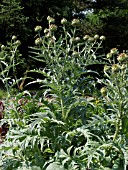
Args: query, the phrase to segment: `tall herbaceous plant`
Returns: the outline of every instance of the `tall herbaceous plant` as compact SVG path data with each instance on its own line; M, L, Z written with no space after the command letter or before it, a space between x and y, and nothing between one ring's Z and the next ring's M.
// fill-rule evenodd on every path
M49 28L44 29L44 36L41 36L41 32L42 28L39 26L35 27L35 32L37 32L37 37L38 37L35 41L36 47L32 48L34 57L33 58L45 64L45 68L41 68L41 67L33 71L36 71L44 76L43 79L38 79L35 81L42 85L41 88L46 89L44 92L44 96L47 97L47 96L52 98L56 104L57 109L54 114L60 118L61 120L66 121L68 118L69 113L75 103L79 101L79 96L83 95L84 97L84 92L88 91L92 91L88 89L92 82L86 74L92 71L87 68L91 64L98 62L96 55L97 50L100 48L102 41L106 38L103 36L100 37L97 35L93 37L86 35L84 37L78 36L79 27L80 21L77 19L73 19L71 26L71 30L67 31L66 29L66 25L69 24L65 18L61 20L61 26L57 27L54 23L55 19L49 16L47 18L49 24ZM82 78L84 79L84 74L86 77L86 81L88 80L87 86L88 87L84 86L83 91L80 89ZM61 37L56 36L58 30L61 30Z
M40 87L40 96L37 94L34 95L28 91L19 92L15 97L5 104L5 117L2 121L8 121L10 127L5 140L0 146L1 152L1 167L6 170L9 169L26 169L61 170L112 170L126 170L127 166L127 131L128 127L127 118L127 62L128 55L124 53L119 54L118 50L114 48L106 55L100 55L102 42L106 38L103 36L95 35L93 38L86 34L83 38L79 33L80 20L74 18L70 24L64 17L61 21L60 26L55 25L55 19L48 15L48 27L43 30L41 26L35 26L36 37L35 46L30 48L30 58L41 64L33 70L28 71L32 73L37 73L40 77L29 83L28 85L37 83ZM98 73L93 67L104 65L104 69ZM13 105L13 107L10 106L10 101Z

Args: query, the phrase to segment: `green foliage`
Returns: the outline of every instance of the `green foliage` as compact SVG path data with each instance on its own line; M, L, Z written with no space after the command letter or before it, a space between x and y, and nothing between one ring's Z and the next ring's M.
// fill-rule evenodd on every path
M128 34L127 36L128 22L127 14L128 12L128 4L126 0L122 1L123 0L113 0L115 1L107 0L97 0L92 3L91 1L88 3L85 2L85 7L87 3L87 9L91 10L91 13L89 12L88 11L82 24L81 27L84 33L91 35L99 33L101 33L107 37L105 45L105 49L108 53L108 50L114 47L120 48L119 49L120 51L125 50L127 50L127 40Z
M7 95L7 94L6 90L2 89L0 89L0 100L5 99Z
M36 60L43 64L45 63L45 68L41 67L28 71L33 73L35 72L41 75L40 78L35 80L29 84L39 83L43 93L38 96L38 92L34 94L28 91L20 92L10 98L5 99L5 117L0 121L2 122L7 121L10 126L9 132L7 133L5 141L0 146L1 160L0 165L4 170L13 169L28 169L32 170L37 169L48 170L52 169L65 170L108 170L126 170L128 162L128 135L127 112L128 108L127 101L128 90L127 85L127 77L128 72L127 67L128 55L124 53L119 54L117 49L111 49L107 57L103 55L98 55L98 51L101 47L102 42L106 37L96 35L93 37L86 36L82 37L77 37L77 31L79 31L79 20L73 20L71 24L72 29L68 32L66 25L68 21L65 19L61 20L61 24L60 28L62 33L58 39L55 32L58 28L54 24L54 18L47 17L49 28L44 30L45 36L41 36L42 27L38 26L34 29L37 33L35 42L36 46L30 48L31 53L30 54L31 58ZM105 64L103 71L104 76L101 78L97 72L92 71L89 67L96 64ZM96 87L97 83L103 85L100 90ZM9 67L4 67L3 72L6 73ZM10 68L13 68L14 64L10 63Z
M5 1L7 0L2 0L2 2L0 4L0 29L1 33L0 34L0 38L2 42L5 42L5 40L10 40L8 39L14 35L19 36L20 36L20 39L26 38L27 30L26 26L27 18L23 15L22 11L21 2L18 0L11 0ZM22 36L23 34L23 38Z
M70 20L73 18L81 18L81 26L79 29L80 34L85 35L83 34L88 34L93 37L96 34L101 34L106 35L107 39L105 43L104 50L105 52L114 47L118 47L120 51L127 50L127 28L128 30L127 21L127 0L98 0L94 1L92 0L88 1L70 0L66 0L62 1L58 0L51 1L43 0L30 0L26 1L20 0L2 0L0 4L0 43L4 43L9 40L12 35L15 35L21 40L22 44L19 50L23 55L25 59L26 64L32 68L39 64L39 62L33 61L28 59L28 46L33 46L34 42L33 39L34 33L33 29L36 25L40 25L44 28L47 27L46 17L50 15L56 18L56 24L58 25L62 16ZM22 74L20 70L19 76Z
M7 46L1 45L0 58L0 71L1 71L0 75L0 79L4 85L6 90L8 94L9 95L10 95L11 89L14 85L17 85L19 89L19 82L22 80L18 80L17 75L18 70L19 72L19 66L20 68L20 69L25 67L24 60L25 59L21 58L22 56L19 51L18 48L20 45L21 43L18 39L17 41L17 37L14 35L12 38L11 42L7 42ZM22 68L21 66L22 64Z

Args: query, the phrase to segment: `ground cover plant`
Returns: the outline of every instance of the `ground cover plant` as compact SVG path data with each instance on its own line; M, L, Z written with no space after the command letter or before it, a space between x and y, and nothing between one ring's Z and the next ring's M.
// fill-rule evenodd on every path
M48 28L44 29L44 36L41 25L35 28L36 35L35 46L30 48L30 57L42 63L42 67L27 71L28 72L41 74L40 78L31 81L27 86L37 83L41 86L40 95L37 91L33 93L27 90L12 92L12 86L21 84L25 77L19 79L13 74L19 62L16 60L20 55L17 50L19 43L13 36L11 44L7 51L7 46L1 46L0 59L1 63L1 79L5 85L7 96L4 100L4 112L1 118L1 126L5 123L9 125L9 130L4 136L0 145L1 169L6 170L18 169L43 170L105 170L126 170L128 162L128 115L127 117L128 104L127 100L128 92L127 82L128 70L127 66L128 56L126 53L119 53L116 48L111 49L107 56L104 54L100 55L100 48L102 48L102 42L106 37L97 35L93 37L86 35L82 37L78 34L80 21L73 18L72 23L68 23L67 19L62 19L59 27L55 26L55 19L49 16L47 18L49 24ZM61 37L56 36L57 29L61 29ZM100 73L92 68L96 66L101 67ZM71 24L71 31L66 31L66 25Z

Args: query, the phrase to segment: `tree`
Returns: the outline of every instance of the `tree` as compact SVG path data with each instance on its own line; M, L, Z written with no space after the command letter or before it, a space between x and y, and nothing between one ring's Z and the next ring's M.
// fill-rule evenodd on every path
M2 42L4 42L9 39L10 39L11 36L15 35L20 37L20 39L24 39L25 41L28 32L26 26L27 18L23 15L22 10L21 3L20 5L20 0L7 0L9 1L3 0L0 5L0 38Z
M128 5L127 0L97 0L93 1L91 0L87 2L83 5L86 5L86 10L88 10L88 12L86 14L84 21L82 22L82 26L81 28L84 33L85 34L89 34L93 35L97 33L100 34L102 34L106 36L106 51L107 51L111 48L115 47L119 48L120 51L127 50L128 42L128 15L127 17L128 11Z

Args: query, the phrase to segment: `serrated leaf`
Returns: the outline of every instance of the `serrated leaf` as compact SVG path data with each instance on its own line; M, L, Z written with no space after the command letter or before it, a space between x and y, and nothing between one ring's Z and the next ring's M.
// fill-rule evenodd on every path
M74 146L70 146L67 150L68 155L70 155L71 150L73 147Z
M50 164L46 169L47 170L65 170L58 162L54 162Z

